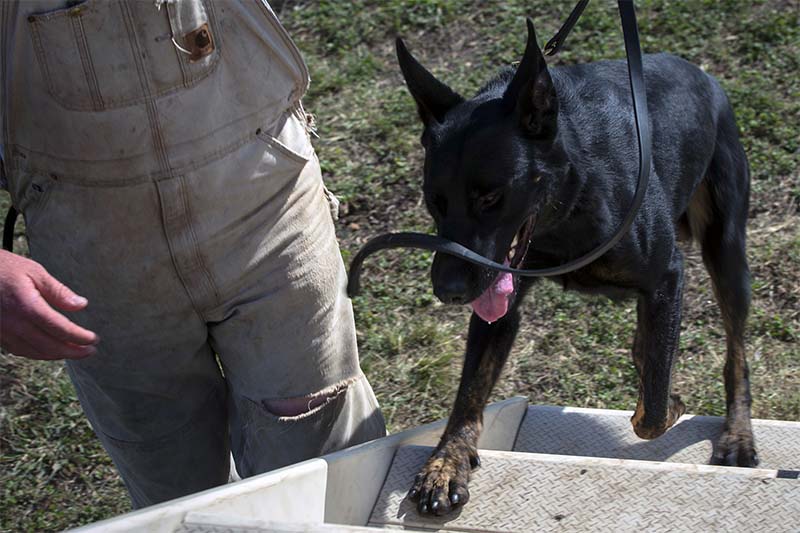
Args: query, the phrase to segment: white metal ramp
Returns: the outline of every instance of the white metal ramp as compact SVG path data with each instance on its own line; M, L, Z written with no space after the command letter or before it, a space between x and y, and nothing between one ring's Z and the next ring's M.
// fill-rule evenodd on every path
M469 504L446 517L419 516L406 495L413 478L430 453L445 425L443 420L313 460L82 528L86 532L148 531L193 533L318 532L418 531L617 531L770 531L800 532L800 422L754 420L753 427L761 464L757 470L706 465L724 421L716 417L685 416L663 436L648 442L636 438L629 423L631 412L527 405L525 398L515 398L489 406L484 415L484 432L480 441L482 467L472 473Z

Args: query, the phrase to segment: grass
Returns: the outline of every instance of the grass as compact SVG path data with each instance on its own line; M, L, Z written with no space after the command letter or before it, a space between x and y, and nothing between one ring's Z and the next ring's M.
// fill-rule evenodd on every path
M425 65L464 95L473 92L500 67L519 59L525 42L524 15L533 16L541 41L553 35L570 10L572 3L515 1L480 3L451 0L389 0L385 2L308 1L283 2L280 15L306 58L314 81L304 106L316 115L320 136L317 146L327 183L343 200L338 232L346 261L369 236L389 229L430 231L432 225L420 202L421 152L418 143L420 130L411 98L407 95L393 57L393 37L401 34ZM670 51L691 60L716 76L731 96L752 168L752 200L748 254L753 276L753 301L748 338L755 417L800 420L800 76L800 3L734 0L685 2L655 0L637 3L644 51ZM60 365L1 356L0 531L57 531L128 510L123 487L84 419ZM354 301L362 363L377 393L392 432L446 415L458 384L468 310L442 306L431 295L428 278L429 254L390 252L370 259L363 281L364 293ZM535 287L524 310L524 325L493 400L521 393L538 403L629 409L635 405L635 373L629 354L635 319L634 305L582 298L545 281ZM696 250L687 250L687 277L680 356L673 385L693 413L717 415L725 413L721 372L725 354L724 336L717 307ZM591 3L555 63L568 63L623 57L621 33L613 4Z

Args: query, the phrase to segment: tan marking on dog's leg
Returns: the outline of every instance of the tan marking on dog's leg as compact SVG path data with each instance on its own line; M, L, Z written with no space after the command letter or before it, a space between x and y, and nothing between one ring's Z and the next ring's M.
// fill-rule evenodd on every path
M712 210L712 201L707 180L705 177L697 187L690 200L686 212L691 235L696 240L701 243L706 233L706 229L711 221L713 215Z

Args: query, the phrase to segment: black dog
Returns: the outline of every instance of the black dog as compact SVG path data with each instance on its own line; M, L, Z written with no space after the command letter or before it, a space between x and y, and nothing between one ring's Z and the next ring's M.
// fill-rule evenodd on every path
M441 236L465 246L488 258L520 268L537 268L562 264L604 243L620 224L633 200L638 173L638 154L626 65L622 60L548 69L538 45L532 23L528 20L528 43L520 67L503 71L467 101L422 68L398 39L397 50L400 66L424 125L424 197ZM727 401L726 427L710 461L716 464L754 466L758 463L751 430L749 381L743 336L750 298L750 276L745 254L745 231L749 193L748 165L728 98L712 77L676 56L662 54L643 57L653 142L652 178L642 207L626 236L598 261L558 279L565 288L638 298L638 320L632 355L639 375L639 397L632 423L637 436L650 440L664 433L686 410L678 396L670 394L671 373L678 350L684 263L676 242L679 237L698 240L720 306L727 337L727 358L724 372ZM485 403L507 357L519 327L519 306L531 281L477 267L449 255L436 254L431 271L434 294L446 304L471 304L475 312L471 318L462 378L451 417L439 445L418 476L409 494L421 513L444 514L467 501L469 471L478 464L477 445Z

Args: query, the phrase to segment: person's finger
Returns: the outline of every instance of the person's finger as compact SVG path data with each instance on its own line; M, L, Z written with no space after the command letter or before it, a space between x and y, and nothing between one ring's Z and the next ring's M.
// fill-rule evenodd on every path
M20 346L20 354L30 358L45 360L68 359L77 359L87 357L96 353L96 347L92 345L81 346L59 340L54 338L45 332L33 326L27 325L19 329L14 343Z
M97 350L94 345L77 345L69 342L65 342L52 337L46 332L34 327L26 332L25 342L38 351L42 359L66 359L83 358L94 354Z
M53 309L48 304L39 294L31 296L28 310L30 319L37 327L43 330L56 339L78 345L93 345L99 343L99 338L97 334L72 322L66 317Z
M32 277L34 284L41 294L45 301L57 308L66 311L78 311L86 307L88 303L87 299L75 293L65 285L52 276L43 268Z

